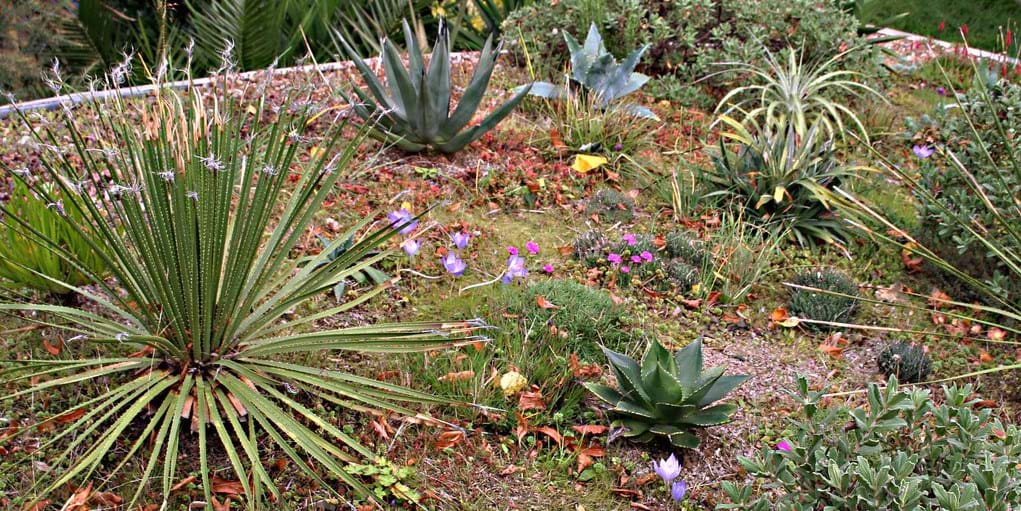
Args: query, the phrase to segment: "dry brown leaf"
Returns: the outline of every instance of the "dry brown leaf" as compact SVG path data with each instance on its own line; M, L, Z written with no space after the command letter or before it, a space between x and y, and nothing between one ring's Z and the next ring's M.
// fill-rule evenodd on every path
M534 410L532 409L541 410L547 409L542 395L540 389L537 385L532 385L530 391L521 393L518 403L518 409L521 411Z
M826 344L819 344L819 350L835 358L840 358L842 354L843 349L837 346L830 345Z
M475 376L475 372L472 370L466 370L464 371L454 372L450 372L445 375L438 378L439 381L462 381L471 379Z
M558 309L559 307L552 303L548 301L544 296L536 294L536 305L542 309Z
M545 435L551 438L555 443L559 445L563 445L563 439L559 432L555 429L551 427L547 426L542 426L544 427L537 428L536 431Z
M575 431L583 435L598 435L602 434L606 432L608 428L604 425L575 425L571 427Z
M781 306L773 310L770 315L770 321L776 323L781 323L789 318L789 314L786 308Z
M434 444L434 447L441 449L449 448L459 444L460 442L464 440L465 436L464 432L459 430L453 430L449 431L446 431L440 434L437 440Z

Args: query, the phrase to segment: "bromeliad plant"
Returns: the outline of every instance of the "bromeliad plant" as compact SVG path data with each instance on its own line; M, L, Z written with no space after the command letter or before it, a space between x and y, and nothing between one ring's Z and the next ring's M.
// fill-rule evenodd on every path
M91 283L91 278L87 274L102 276L105 271L104 262L78 231L69 226L61 217L60 209L63 205L60 194L53 184L40 184L56 202L48 202L30 190L23 180L31 178L26 169L18 169L20 179L16 181L10 201L0 207L3 213L0 219L0 278L5 279L0 285L16 288L27 287L47 293L66 295L72 291L63 283L79 286ZM72 255L72 260L65 259L58 253L32 241L36 237L35 232L41 233L64 251ZM65 209L64 213L71 215L73 219L80 219L80 215L73 211L69 213Z
M408 53L409 65L405 69L398 50L391 40L384 41L381 59L386 74L389 91L343 37L338 37L340 44L355 64L366 83L368 91L356 86L354 90L358 100L350 100L356 113L372 125L372 136L408 152L420 152L430 147L444 153L454 153L476 140L493 128L515 109L528 91L527 87L494 111L477 125L464 130L472 120L488 86L501 45L493 46L493 35L489 36L479 58L475 71L455 110L451 114L450 107L452 94L449 29L441 19L437 41L427 67L420 47L405 20L404 26L405 38L409 46Z
M326 367L304 365L316 353L376 352L387 353L440 349L468 341L481 325L475 321L427 321L315 330L316 321L346 312L381 292L385 287L371 288L353 300L294 318L291 312L390 255L389 251L376 252L403 224L363 233L373 218L361 219L312 259L296 255L315 215L351 162L363 137L341 142L342 121L328 124L324 132L308 133L309 111L293 113L260 100L245 104L227 77L211 98L161 87L145 102L96 103L98 116L88 131L69 109L63 114L69 148L54 131L27 129L41 146L58 149L44 154L45 178L57 185L62 197L61 219L100 255L112 278L103 280L46 233L32 229L37 244L75 265L98 284L95 289L60 283L92 303L90 310L13 301L0 302L0 312L18 314L76 340L68 346L87 345L80 358L17 360L0 374L4 388L23 383L24 387L0 398L5 403L72 387L84 397L43 422L63 424L42 446L64 450L47 460L55 475L31 490L39 500L70 483L93 480L99 470L108 482L143 451L138 488L125 506L133 509L147 484L160 488L165 508L178 474L184 435L197 437L197 461L207 508L211 510L210 457L214 452L228 461L249 500L257 501L267 492L279 500L280 492L263 465L262 450L270 443L323 488L331 488L322 478L337 478L371 499L371 492L345 468L346 463L373 458L374 452L309 406L315 400L356 410L379 409L412 414L402 402L442 402L433 396ZM44 184L25 183L47 203L58 200ZM295 90L290 101L309 101L311 91ZM338 252L352 236L358 241Z
M619 417L613 425L625 428L624 436L644 443L658 437L666 438L673 446L696 449L701 442L691 429L727 423L738 408L732 404L713 404L751 377L747 375L724 376L725 368L719 367L703 371L702 342L700 338L672 355L656 340L650 345L640 364L628 356L603 348L617 379L617 389L594 383L585 383L586 387L598 397L612 406L610 412Z
M564 99L574 94L579 93L588 97L601 109L607 110L622 98L640 89L650 78L644 74L633 71L650 45L645 45L631 53L624 61L619 63L613 55L607 51L597 28L594 22L590 27L583 46L566 31L564 37L571 54L571 78L568 88L548 82L533 82L530 94L549 99ZM648 108L637 105L624 105L620 108L640 117L657 120L657 116Z

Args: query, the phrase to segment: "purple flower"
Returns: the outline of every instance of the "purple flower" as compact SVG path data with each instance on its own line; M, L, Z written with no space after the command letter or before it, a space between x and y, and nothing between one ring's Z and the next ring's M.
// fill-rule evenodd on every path
M620 254L614 253L610 253L607 257L608 261L614 264L619 264L622 262L622 258Z
M635 255L634 255L630 257L631 262L635 264L639 264L643 261L642 260L641 256Z
M533 241L528 241L526 244L526 249L530 254L535 255L539 253L539 245Z
M507 264L507 268L502 279L503 283L508 284L516 278L523 278L527 276L528 272L525 266L526 262L523 257L516 255L511 255L508 259Z
M620 271L623 273L630 273L631 268L629 267L631 266L624 265L620 267Z
M440 259L446 271L452 275L457 276L463 275L467 267L466 263L458 257L453 251L446 253L448 254Z
M788 442L789 441L783 440L776 444L776 449L780 451L786 452L790 453L792 449L792 445Z
M931 156L935 151L935 149L929 146L925 145L915 145L912 150L916 157L921 159L925 159Z
M508 246L507 248L507 252L513 256L517 256L519 253L518 249L514 246Z
M632 234L624 234L623 239L626 243L627 241L628 246L632 246L636 245L637 241L635 236Z
M551 264L547 264L543 266L543 271L548 274L552 274L554 271L554 266Z
M407 235L416 229L418 222L410 212L406 208L401 208L400 210L389 213L387 216L391 226L395 229L399 229L399 233L403 235Z
M685 497L687 489L686 482L682 480L678 480L673 483L671 487L671 496L673 500L679 502Z
M648 251L644 251L640 254L640 258L646 262L650 262L653 261L654 257L652 253Z
M677 459L675 455L671 454L669 458L665 459L661 459L653 462L653 467L656 474L663 479L665 483L669 484L679 476L681 472L681 464Z
M465 249L469 242L471 237L469 233L461 231L463 232L456 233L451 236L453 244L459 249Z
M623 150L623 146L622 144L618 142L613 146L613 150L618 152Z
M946 92L945 88L941 86L939 87L937 87L936 91L939 96L945 96Z
M405 252L409 257L415 256L420 250L421 246L420 242L414 239L408 239L401 243L401 246Z

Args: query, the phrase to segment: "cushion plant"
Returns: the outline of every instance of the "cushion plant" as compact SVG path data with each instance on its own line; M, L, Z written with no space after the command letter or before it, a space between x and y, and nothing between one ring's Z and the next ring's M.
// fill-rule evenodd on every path
M450 107L452 94L449 29L441 19L436 43L427 67L422 51L407 22L404 22L405 39L408 45L408 68L404 67L398 50L391 40L384 40L381 58L387 79L389 90L342 36L337 38L364 79L368 92L357 86L353 89L359 100L352 102L355 113L373 125L373 136L409 152L419 152L431 147L443 153L454 153L481 137L511 113L529 91L527 87L476 125L464 130L472 120L487 89L501 45L493 46L493 35L489 36L481 53L473 75L455 110L451 114Z
M338 478L370 500L375 498L359 479L343 470L346 462L373 457L374 453L308 404L318 399L343 407L412 413L399 402L440 402L429 395L327 367L305 365L319 352L404 352L440 349L469 341L479 322L418 322L315 329L318 321L352 309L385 289L371 287L354 300L294 317L304 304L390 255L389 249L370 255L396 233L392 226L365 233L372 217L359 220L311 260L296 255L314 217L351 161L363 136L341 143L342 123L329 123L324 132L308 133L309 112L293 114L264 103L246 104L225 85L212 98L161 88L146 102L98 104L96 120L76 121L70 108L63 113L69 145L45 154L42 179L11 174L48 202L56 202L43 181L57 183L62 197L61 218L101 256L111 278L103 280L74 252L27 223L36 243L65 259L98 284L89 288L52 280L88 299L89 310L8 300L0 304L0 311L34 321L68 337L63 356L13 361L0 375L0 385L15 389L0 399L4 403L60 391L80 394L69 407L43 421L62 425L41 447L63 451L47 459L53 477L40 479L27 495L40 500L73 482L92 481L100 468L107 483L140 453L138 487L124 509L134 509L147 484L160 488L164 509L178 478L183 436L197 435L197 460L207 509L211 509L210 456L217 443L249 500L259 501L267 491L279 502L280 492L263 466L262 449L271 444L324 489L332 488L322 478ZM63 135L47 130L25 129L41 145L60 146ZM310 99L309 91L295 90L288 103ZM0 443L13 442L22 432L44 430L26 426Z

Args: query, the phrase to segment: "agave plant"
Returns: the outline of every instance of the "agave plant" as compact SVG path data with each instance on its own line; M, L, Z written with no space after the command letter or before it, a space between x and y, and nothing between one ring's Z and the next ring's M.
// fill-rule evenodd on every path
M450 111L452 93L449 32L445 23L441 20L435 45L427 67L420 47L416 41L407 22L403 26L409 50L409 67L404 67L398 50L391 40L384 41L381 57L389 87L389 93L374 73L342 36L338 39L366 82L368 92L356 86L353 90L360 101L352 101L355 113L373 125L373 136L409 152L418 152L430 147L445 153L454 153L476 140L503 120L520 103L527 91L521 91L475 126L462 131L471 121L487 89L501 45L494 48L492 34L487 40L471 80L454 111Z
M35 195L24 182L19 180L15 185L10 201L0 207L4 214L0 222L0 277L8 281L1 284L16 288L27 287L40 291L60 295L68 294L72 290L60 283L67 283L77 287L92 282L86 273L103 276L105 270L104 262L78 231L68 226L58 213L62 205L61 196L52 184L46 183L39 185L58 201L50 203ZM32 241L35 236L32 232L40 232L74 257L74 263L67 260L58 253ZM72 210L73 219L81 219ZM78 265L84 266L88 271L79 270ZM20 169L24 178L27 170Z
M849 226L831 211L829 191L865 167L846 165L839 161L834 146L834 142L817 123L801 137L792 124L777 127L771 124L756 126L753 120L746 120L750 128L727 116L721 116L720 121L732 128L721 135L718 149L711 154L713 168L705 171L704 180L711 190L706 197L720 197L742 210L748 220L785 229L802 245L809 246L820 240L829 243L839 243L846 239ZM727 140L738 142L737 152L730 149Z
M731 89L718 104L717 111L731 117L743 113L742 122L752 120L758 125L772 125L776 130L791 125L799 136L805 136L812 126L818 126L830 137L843 137L846 130L855 129L863 139L868 139L867 129L852 109L838 99L842 96L855 98L867 95L886 101L876 90L865 84L861 73L839 68L839 64L850 54L859 49L853 48L841 53L820 64L805 63L801 55L790 49L786 50L786 59L779 58L764 46L765 66L754 63L730 62L719 64L728 67L725 72L749 76L751 83Z
M595 104L605 110L622 98L640 89L650 78L644 74L633 71L650 45L644 46L632 52L623 62L619 63L613 55L606 50L603 40L594 22L589 29L583 46L574 37L565 32L564 36L571 55L571 83L569 88L542 81L532 83L530 94L549 99L563 99L573 93L571 86L581 89L582 93L591 96ZM626 105L619 107L641 117L658 120L657 116L648 108L637 105Z
M42 154L46 178L62 192L61 219L85 239L109 270L111 278L103 280L49 235L24 223L36 242L70 262L98 283L92 289L61 283L91 303L89 310L8 300L0 303L0 311L38 323L69 339L63 357L12 361L0 375L0 386L14 391L0 398L5 403L63 390L80 398L41 422L63 424L41 447L63 450L46 460L54 470L28 493L38 500L69 484L112 479L128 465L140 467L133 475L141 484L124 507L133 509L149 483L162 490L162 506L167 509L188 434L197 439L195 458L207 509L212 509L211 453L226 459L249 500L282 494L263 465L262 450L271 444L324 489L332 488L323 478L339 479L371 500L371 492L344 468L345 462L374 457L374 452L310 406L315 401L356 410L379 409L411 414L404 402L443 402L429 395L314 363L328 358L308 354L362 352L390 353L440 349L466 342L480 326L477 321L428 321L315 329L318 321L350 310L385 289L368 287L357 299L305 313L306 302L391 255L391 249L369 256L396 233L391 225L364 233L372 218L361 219L312 259L296 255L313 219L352 160L364 135L342 142L343 122L328 123L323 132L307 132L311 112L290 113L261 101L246 103L227 82L211 96L160 88L145 102L96 104L98 120L76 121L70 108L64 114L65 131L26 129L41 148L59 146ZM48 203L56 200L44 185L25 183ZM312 90L296 89L288 102L308 101ZM358 240L337 253L352 236Z
M703 370L702 340L699 338L673 355L656 340L649 346L640 364L626 355L603 349L614 371L618 388L587 382L586 387L598 397L612 406L610 412L619 417L613 424L626 428L624 436L643 442L659 437L665 438L674 446L695 449L701 444L698 437L692 433L692 429L727 423L738 408L732 404L714 404L748 379L748 375L723 376L725 368L720 367Z

